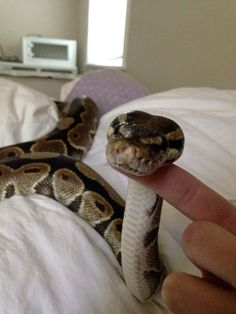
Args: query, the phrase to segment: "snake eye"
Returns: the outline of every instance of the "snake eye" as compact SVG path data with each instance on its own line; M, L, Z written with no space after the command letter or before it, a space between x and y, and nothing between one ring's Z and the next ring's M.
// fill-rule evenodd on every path
M161 145L153 144L152 145L151 143L150 148L153 152L160 152L158 151L163 150Z
M169 147L172 148L176 149L180 151L183 149L184 141L184 140L182 137L181 139L173 140L169 140Z

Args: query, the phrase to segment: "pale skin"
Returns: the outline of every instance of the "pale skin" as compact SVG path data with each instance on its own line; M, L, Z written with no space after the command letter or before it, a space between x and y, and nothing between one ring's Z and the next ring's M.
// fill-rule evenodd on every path
M149 187L193 221L183 232L182 239L182 246L185 253L188 257L202 272L201 278L185 273L172 273L165 279L162 289L162 295L171 312L178 314L236 314L236 207L231 204L221 196L198 180L193 175L174 165L172 165L158 170L155 174L144 177L135 177L135 179Z

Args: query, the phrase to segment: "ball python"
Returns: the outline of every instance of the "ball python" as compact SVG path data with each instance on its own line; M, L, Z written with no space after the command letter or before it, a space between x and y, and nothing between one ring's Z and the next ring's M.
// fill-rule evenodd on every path
M162 203L162 199L157 195L136 182L130 179L126 203L118 194L102 177L80 160L89 148L98 123L98 111L92 100L87 97L83 97L74 101L62 110L62 118L58 123L55 130L48 135L40 139L7 147L0 149L0 199L7 199L17 194L26 195L37 193L55 199L86 221L107 241L122 268L125 281L129 290L139 301L144 302L150 299L159 289L166 274L166 269L160 258L158 251L158 233ZM162 117L155 116L139 111L133 111L121 115L113 120L108 130L108 141L106 152L108 163L119 170L136 175L144 175L149 174L161 167L174 161L182 154L184 142L184 136L180 127L172 120Z
M57 124L56 128L51 132L45 136L39 139L5 147L0 148L0 160L2 160L11 157L20 157L27 153L50 152L54 152L67 155L80 160L82 159L92 144L92 140L97 128L99 114L98 109L93 101L87 97L83 97L76 99L69 104L65 103L59 103L60 108L59 113L61 118Z

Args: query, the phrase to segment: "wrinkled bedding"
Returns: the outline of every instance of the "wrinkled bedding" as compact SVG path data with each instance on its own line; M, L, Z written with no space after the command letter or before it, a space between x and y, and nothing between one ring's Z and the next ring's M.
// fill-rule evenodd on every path
M34 195L29 197L15 196L8 200L0 202L0 313L81 313L85 314L100 313L168 313L159 294L154 301L147 304L141 304L130 295L123 280L121 269L105 241L89 226L85 222L55 201L39 195ZM236 91L226 91L202 88L181 88L141 98L121 106L102 116L93 146L85 159L86 163L102 174L125 199L127 179L110 168L107 164L104 153L107 126L113 117L122 112L132 109L144 110L148 112L167 116L176 120L184 130L186 138L186 147L183 157L176 163L189 171L236 205ZM180 244L181 233L190 221L165 201L160 230L160 248L163 259L169 271L186 271L198 275L198 271L183 254ZM4 124L1 128L1 145L11 144L16 134L15 142L41 136L38 131L32 130L32 121L22 119L36 98L28 96L29 100L27 107L22 96L22 104L17 101L17 107L19 119L15 119L15 128L18 132L11 134L11 127L4 131ZM41 122L40 131L45 131L44 117L46 108L39 110L40 104L47 103L47 128L53 129L58 119L56 108L46 97L31 114L33 118ZM8 98L0 87L0 99L6 106L20 98L16 89ZM31 90L26 91L37 98L42 97ZM7 118L10 125L11 114L7 117L1 116L2 122ZM4 83L0 79L0 86Z

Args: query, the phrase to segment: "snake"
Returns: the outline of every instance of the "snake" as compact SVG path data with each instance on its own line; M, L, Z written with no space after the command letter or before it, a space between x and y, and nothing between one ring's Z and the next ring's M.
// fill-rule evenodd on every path
M128 188L126 202L104 178L82 161L90 147L98 125L98 110L95 103L88 96L83 96L61 107L59 120L54 130L44 137L31 141L0 148L0 200L7 199L15 195L25 195L40 194L56 200L84 220L101 235L110 247L122 269L126 285L131 294L142 303L152 299L160 289L167 272L166 268L161 259L158 248L158 234L163 199L141 184L130 178ZM184 142L184 134L179 125L171 119L140 111L130 111L120 115L111 122L107 133L108 141L105 149L108 163L114 168L124 173L138 176L151 174L161 167L169 164L177 160L183 152Z

